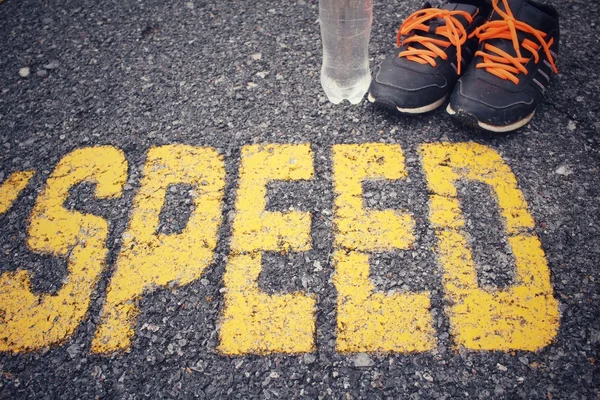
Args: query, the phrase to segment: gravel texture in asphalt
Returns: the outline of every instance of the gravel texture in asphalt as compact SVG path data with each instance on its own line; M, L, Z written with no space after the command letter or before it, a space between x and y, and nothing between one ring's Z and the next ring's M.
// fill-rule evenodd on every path
M73 334L61 343L30 352L0 353L0 398L343 398L502 398L587 399L600 397L600 201L599 74L597 64L599 3L581 0L553 0L561 15L561 51L558 62L559 73L530 125L514 134L492 135L453 123L443 108L422 116L405 117L371 105L365 100L358 106L329 104L320 87L321 46L317 0L243 1L239 0L115 1L75 1L5 0L0 6L0 183L16 171L33 170L37 172L9 210L0 215L0 272L29 270L34 293L59 292L68 273L66 260L32 251L27 243L30 216L39 193L58 162L75 149L107 144L123 151L129 164L122 197L99 200L88 182L72 188L63 206L67 209L101 216L109 222L106 265L93 291L89 310ZM440 271L436 258L437 237L429 219L429 192L419 153L421 144L471 141L492 148L509 165L525 198L548 262L554 296L559 303L560 325L554 342L536 351L475 351L454 345ZM90 350L138 189L149 148L174 143L211 147L224 156L225 176L222 217L213 261L199 278L187 285L157 288L142 295L130 350L98 355ZM372 143L400 144L404 154L408 179L368 181L363 184L364 205L369 209L408 209L415 222L412 248L379 253L370 258L370 280L378 291L429 291L437 344L431 351L408 353L359 352L346 354L336 351L337 292L333 283L334 205L332 145ZM308 292L317 300L314 351L295 355L265 354L230 356L218 352L222 312L225 306L224 275L228 264L243 146L268 143L311 145L315 171L311 180L273 182L267 186L266 211L298 210L311 213L311 250L299 252L264 252L258 286L266 294ZM472 246L479 287L506 288L515 282L514 261L504 232L497 202L486 185L462 180L457 189ZM398 24L421 4L415 0L376 2L370 47L371 67L381 61L392 49ZM193 210L187 185L172 185L167 192L157 233L172 234L183 231Z

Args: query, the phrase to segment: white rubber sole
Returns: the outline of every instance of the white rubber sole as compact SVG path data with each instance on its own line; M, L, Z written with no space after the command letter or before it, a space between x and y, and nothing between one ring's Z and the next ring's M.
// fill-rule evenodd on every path
M447 95L442 98L428 105L416 108L406 108L396 107L399 112L409 114L420 114L432 111L440 107L446 100L448 96ZM368 97L369 102L373 103L377 101L369 92Z
M524 126L531 121L535 113L535 111L523 119L512 124L502 126L498 126L485 123L478 120L477 121L478 126L485 130L498 133L503 133L513 131L518 129ZM445 111L450 115L455 115L458 113L451 107L449 103Z

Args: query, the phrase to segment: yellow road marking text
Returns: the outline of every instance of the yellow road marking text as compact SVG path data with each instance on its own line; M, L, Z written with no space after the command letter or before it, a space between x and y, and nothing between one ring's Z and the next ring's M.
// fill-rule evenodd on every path
M475 143L435 143L422 145L419 150L429 192L429 218L437 238L437 260L442 271L446 309L455 346L476 350L538 350L555 340L559 326L559 311L550 280L550 273L539 238L534 233L535 224L512 171L495 150ZM184 285L200 278L213 259L222 218L226 173L223 157L213 148L175 144L151 148L112 275L91 350L105 354L129 350L137 322L138 302L143 295L159 287ZM375 180L401 180L407 178L403 151L397 144L367 143L332 146L334 206L333 281L337 291L337 350L344 353L361 352L404 353L430 351L436 347L429 292L379 291L370 279L370 257L377 253L408 249L414 242L415 222L407 210L375 210L364 207L363 182ZM224 277L224 304L217 350L226 355L282 353L295 354L315 351L317 297L304 291L271 295L258 288L264 252L301 252L311 250L311 213L302 211L267 211L267 186L275 181L313 180L314 158L310 144L267 144L242 147L229 256ZM127 161L122 151L108 145L78 149L62 157L40 192L30 216L27 244L33 252L66 260L68 273L57 293L36 293L27 270L21 269L0 274L0 351L16 353L30 351L61 343L71 336L88 312L91 297L106 263L109 223L101 217L64 208L70 189L82 183L94 184L97 199L119 198L127 178ZM458 181L474 181L488 185L498 205L515 265L514 284L505 288L480 287L456 186ZM189 186L194 207L184 229L177 233L161 234L158 227L167 192L173 184ZM14 172L0 186L0 215L8 211L33 176L35 171Z
M261 354L274 352L289 353L309 352L314 350L315 316L315 299L311 295L300 293L269 295L260 291L257 282L262 266L262 251L295 252L311 250L311 213L295 211L284 212L265 212L266 204L267 184L273 181L309 180L313 177L313 154L309 145L246 145L242 150L239 184L236 201L230 254L224 279L225 287L225 306L220 333L219 350L225 354L236 355L255 353Z
M488 147L472 143L454 144L426 144L421 147L420 151L430 193L430 219L438 238L438 259L444 271L444 284L445 294L451 305L447 311L456 344L471 349L500 350L537 350L549 344L556 336L559 324L558 304L554 297L547 264L539 239L531 231L534 227L533 219L527 210L527 205L511 170L498 153ZM488 290L478 287L476 270L464 228L465 223L460 206L455 185L458 180L478 181L489 185L496 198L505 222L505 228L516 265L515 284L507 289Z
M122 152L115 148L106 146L78 149L62 158L47 181L45 187L38 197L32 211L29 227L28 244L32 251L62 258L67 261L68 273L61 288L54 294L33 294L29 274L25 269L0 275L0 351L20 352L38 349L61 342L71 335L83 319L89 307L92 292L104 267L107 250L105 244L108 233L108 223L104 218L65 209L63 205L72 187L83 182L95 184L95 196L104 199L120 197L127 177L127 162Z
M407 212L396 210L365 210L363 204L363 181L378 179L399 180L407 177L402 149L398 145L384 144L360 144L356 145L336 145L333 149L335 207L334 222L337 229L335 240L335 268L334 283L338 292L337 349L342 352L413 352L431 350L436 344L435 335L429 311L430 307L429 293L378 293L369 279L369 253L408 248L414 241L414 221Z
M0 215L5 213L12 205L22 191L27 185L35 173L35 171L19 171L11 174L0 186Z
M128 228L123 238L122 249L116 263L116 268L111 280L101 318L101 322L92 343L92 352L105 353L128 349L133 335L138 312L136 303L143 292L172 283L179 285L187 284L199 278L208 265L212 262L217 239L218 230L221 223L222 204L225 182L225 171L223 159L214 149L181 145L168 145L149 149L139 191L136 196ZM165 202L166 193L170 185L187 184L192 186L194 209L183 232L175 234L158 234L159 215Z

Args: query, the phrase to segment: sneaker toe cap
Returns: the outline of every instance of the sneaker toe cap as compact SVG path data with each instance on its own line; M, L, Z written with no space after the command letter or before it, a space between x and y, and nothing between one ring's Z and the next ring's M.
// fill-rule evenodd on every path
M475 79L465 79L459 81L450 101L450 106L455 112L466 114L477 119L478 121L495 126L504 126L512 124L525 118L535 110L535 99L525 91L511 92L483 80Z
M382 65L376 68L369 92L376 98L389 101L400 107L419 107L434 102L447 95L449 91L448 82L442 75L436 74L425 74L393 64L393 62L386 60Z

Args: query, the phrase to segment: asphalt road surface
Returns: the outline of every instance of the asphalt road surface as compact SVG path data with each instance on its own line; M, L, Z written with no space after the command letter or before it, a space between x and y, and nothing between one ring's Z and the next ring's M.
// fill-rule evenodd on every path
M326 398L455 399L473 398L600 399L600 172L598 38L598 2L553 0L561 15L560 71L531 124L515 134L491 135L453 123L442 109L426 115L405 118L367 103L331 105L319 85L321 47L316 0L261 1L216 0L78 1L4 0L0 12L0 399L45 398ZM391 50L399 24L420 2L394 0L376 3L370 50L372 67Z

